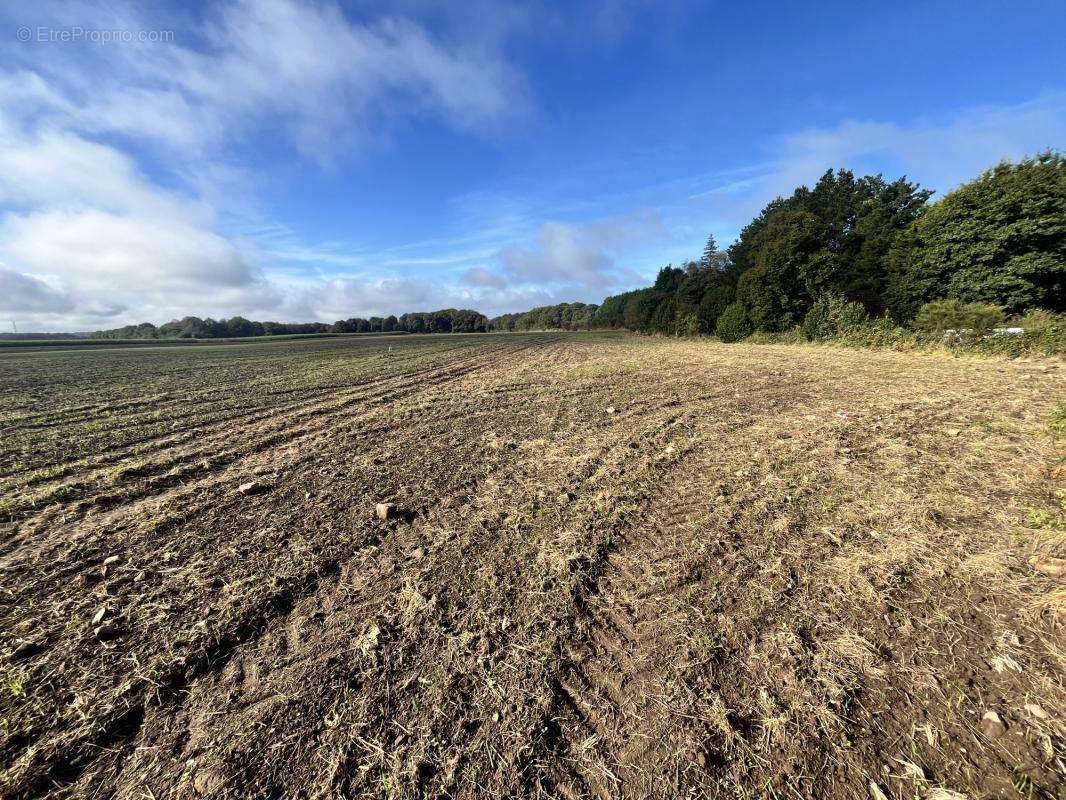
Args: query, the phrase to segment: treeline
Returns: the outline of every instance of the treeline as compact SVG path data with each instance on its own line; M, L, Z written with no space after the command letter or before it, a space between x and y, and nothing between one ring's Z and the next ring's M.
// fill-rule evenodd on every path
M725 252L718 249L711 237L700 260L661 269L652 287L606 298L596 313L592 326L671 334L715 333L732 342L756 332L781 332L802 326L816 304L815 316L805 329L824 330L826 309L834 306L829 299L849 304L848 317L887 318L901 326L949 311L955 320L987 316L987 309L1014 316L1035 309L1066 311L1066 157L1049 151L1016 164L1002 163L930 205L931 192L902 178L888 183L880 175L857 177L849 170L827 171L812 188L803 187L768 204Z
M158 326L146 322L114 329L98 331L89 334L90 338L105 339L201 339L337 333L381 333L396 332L417 333L486 332L490 327L486 316L476 311L457 309L443 309L430 312L412 312L397 316L346 319L331 323L287 323L252 321L239 316L220 320L190 316Z
M538 307L525 312L505 314L489 320L489 330L496 331L561 330L588 330L593 328L598 305L577 302Z
M406 313L400 316L397 329L411 333L464 333L487 332L489 323L488 318L479 312L471 310L444 309L439 311Z

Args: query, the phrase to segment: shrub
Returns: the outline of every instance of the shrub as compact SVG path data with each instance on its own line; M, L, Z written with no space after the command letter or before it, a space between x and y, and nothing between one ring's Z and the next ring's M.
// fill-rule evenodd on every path
M680 336L694 336L700 333L700 320L696 313L684 313L678 315L676 326L676 334Z
M1061 335L1066 334L1066 314L1059 314L1043 309L1031 309L1027 313L1012 320L1012 324L1024 329L1027 334L1044 334L1057 331Z
M889 317L883 317L846 331L838 337L838 341L848 346L881 348L905 351L916 349L921 344L917 334L913 331L895 324Z
M802 323L802 330L805 337L811 341L833 338L858 328L869 322L869 316L861 303L851 302L840 296L834 295L824 295L815 302L808 311Z
M985 354L1005 355L1010 357L1047 355L1052 356L1066 354L1066 316L1041 309L1033 309L1023 316L1012 319L1010 324L1022 328L1023 333L984 336L976 344L976 349Z
M738 302L734 302L727 307L718 319L716 329L716 334L723 342L732 343L740 340L751 334L753 328L744 305Z
M941 334L948 330L967 329L979 335L1003 324L1005 320L1003 313L998 307L989 304L977 302L966 303L955 298L931 301L922 306L914 320L914 328L925 333Z
M803 344L808 342L799 325L784 331L778 332L755 331L747 337L745 341L754 344Z

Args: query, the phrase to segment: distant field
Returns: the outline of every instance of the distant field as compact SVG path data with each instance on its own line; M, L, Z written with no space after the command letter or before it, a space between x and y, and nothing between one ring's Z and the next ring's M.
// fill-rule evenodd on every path
M194 338L137 338L123 339L89 338L9 339L0 338L0 353L7 349L27 348L32 350L45 348L72 349L111 347L160 347L260 343L264 342L347 337L357 336L364 337L399 336L406 335L406 331L384 333L380 332L354 333L306 333L248 337L198 339Z
M1063 448L1046 423L1066 394L1066 371L1056 365L811 347L732 345L599 333L408 337L396 342L354 336L214 346L0 352L0 797L647 797L856 798L1063 797L1066 753L1063 616L1066 612ZM380 502L394 503L395 519L377 519Z

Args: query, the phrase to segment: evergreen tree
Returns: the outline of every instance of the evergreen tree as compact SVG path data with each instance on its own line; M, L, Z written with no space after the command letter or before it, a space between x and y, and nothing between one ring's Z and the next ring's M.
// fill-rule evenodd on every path
M710 270L714 268L717 262L718 252L717 244L713 233L708 236L700 262L701 267L705 270Z

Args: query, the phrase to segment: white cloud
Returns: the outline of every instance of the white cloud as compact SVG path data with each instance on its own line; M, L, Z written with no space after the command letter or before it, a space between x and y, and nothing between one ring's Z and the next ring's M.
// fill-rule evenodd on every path
M160 216L193 212L195 205L151 184L140 172L132 159L112 147L92 142L74 133L47 128L28 133L0 114L0 203L10 206L46 207L55 205L89 207L115 212L136 211Z
M9 312L24 313L28 311L35 314L43 313L50 314L63 313L72 310L74 304L68 295L40 278L22 273L0 266L0 312Z
M1 97L18 97L26 114L43 115L88 134L115 133L153 141L185 152L202 152L263 123L284 132L302 153L325 161L367 139L371 131L383 132L389 119L416 114L434 114L461 130L487 130L523 109L521 84L499 57L478 48L444 44L431 39L421 27L405 20L385 18L373 24L350 21L335 3L304 4L288 0L240 0L217 7L198 33L205 46L198 50L175 43L99 48L76 59L31 60L34 50L23 48L30 57L17 79L0 83ZM122 8L121 27L149 29L132 8ZM80 6L68 7L66 16L82 23Z
M507 281L504 277L483 267L472 267L464 272L461 277L462 282L472 286L500 289L506 287Z
M0 119L0 202L10 209L0 220L0 258L10 266L4 277L12 311L23 317L23 324L92 327L112 323L117 315L158 320L179 313L202 313L278 303L279 295L239 245L212 231L213 213L204 203L169 192L150 181L129 157L110 146L92 142L75 133L48 128L26 131L6 119Z
M499 258L505 273L515 284L569 284L588 289L612 290L633 281L632 271L616 267L617 256L635 247L664 237L667 232L658 213L646 209L630 215L594 221L578 225L559 222L545 222L537 231L535 245L524 248L512 247L501 250Z
M335 278L309 292L308 301L325 317L340 318L382 316L423 307L434 299L440 289L426 282L394 278L386 278L375 281L361 281L349 278Z
M221 288L248 287L257 281L257 271L248 264L234 245L223 238L178 219L141 216L121 216L94 209L73 211L54 210L7 217L0 228L0 238L8 255L30 269L58 274L71 285L100 292L114 291L116 287L133 284L147 295L164 295L183 290L200 290L208 286Z
M799 178L835 165L847 166L857 171L870 172L890 168L917 178L925 185L943 194L1003 159L1017 159L1061 144L1066 134L1066 94L1055 94L1017 105L1004 107L988 106L963 111L948 120L922 119L910 124L849 120L830 128L804 130L781 137L785 154L779 180Z
M478 310L491 317L507 312L528 309L535 306L580 300L598 302L602 296L576 285L568 284L551 289L541 286L495 287L482 286L467 288L444 281L392 277L367 281L348 278L337 278L305 288L289 297L286 308L291 310L306 309L309 315L300 318L307 319L313 317L326 321L352 317L384 316L417 310L431 310L452 307Z

